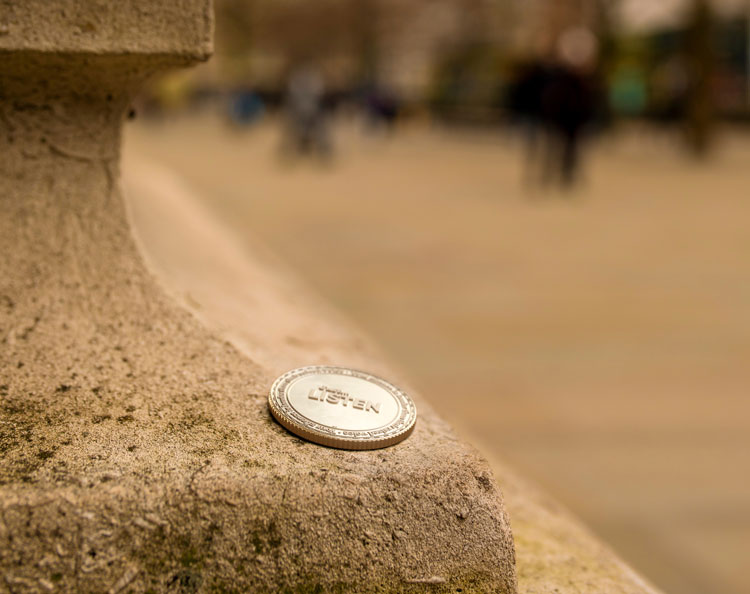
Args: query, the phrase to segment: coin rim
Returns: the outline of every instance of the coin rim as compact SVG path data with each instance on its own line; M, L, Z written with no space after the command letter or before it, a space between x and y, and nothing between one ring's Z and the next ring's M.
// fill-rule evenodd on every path
M318 444L339 449L360 450L379 449L398 443L410 435L415 427L417 412L415 403L405 392L389 382L368 372L350 368L334 366L313 365L293 369L283 374L276 379L270 389L268 399L269 408L274 418L284 427L296 435ZM336 374L353 376L379 385L400 401L403 412L388 426L386 437L372 439L369 431L351 431L332 428L305 417L292 406L284 389L291 381L308 374ZM305 420L316 425L312 427L303 424ZM289 408L289 412L283 410L284 405ZM337 433L344 431L345 435Z

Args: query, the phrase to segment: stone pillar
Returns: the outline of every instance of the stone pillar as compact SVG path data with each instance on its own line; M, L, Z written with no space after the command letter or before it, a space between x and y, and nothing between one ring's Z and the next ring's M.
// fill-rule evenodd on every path
M353 453L324 448L299 440L278 426L267 413L266 396L274 374L214 335L165 295L144 267L130 233L119 188L118 161L121 123L133 92L152 72L206 58L211 50L211 17L209 1L27 0L21 3L0 1L0 465L0 591L139 592L412 592L515 592L514 548L501 496L486 464L417 398L421 414L414 434L400 445L379 451Z

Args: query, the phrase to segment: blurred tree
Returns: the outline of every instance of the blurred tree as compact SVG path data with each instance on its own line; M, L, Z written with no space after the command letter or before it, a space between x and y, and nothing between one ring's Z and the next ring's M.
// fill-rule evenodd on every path
M358 48L359 63L357 69L357 76L359 84L365 85L372 84L377 80L378 60L378 9L375 0L358 0L352 3L353 8L352 12L353 28L355 35L355 42Z
M255 0L216 0L216 28L218 32L216 39L217 62L220 66L222 78L234 84L242 82L251 68L254 44L255 16Z
M713 19L712 10L707 0L695 0L687 25L686 54L690 80L686 110L686 135L689 148L698 156L705 156L711 145L714 114L712 83L712 77L714 72Z

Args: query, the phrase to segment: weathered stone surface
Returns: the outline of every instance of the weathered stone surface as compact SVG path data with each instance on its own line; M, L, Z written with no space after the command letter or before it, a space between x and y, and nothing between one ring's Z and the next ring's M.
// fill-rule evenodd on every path
M242 242L213 218L204 205L206 197L199 197L176 175L158 164L145 162L131 144L124 158L125 187L134 227L151 267L172 294L223 336L229 337L242 351L269 368L285 369L303 364L313 357L316 363L339 361L347 365L377 369L378 373L392 377L394 372L386 368L382 355L354 328L319 300L258 243L254 241L249 252L246 237ZM656 594L656 590L599 541L555 500L545 495L498 460L489 461L510 515L516 552L519 592L526 594ZM173 224L167 230L162 223L167 219Z
M154 70L205 55L206 21L181 36L180 19L169 25L170 9L140 1L132 3L103 2L83 10L90 19L123 10L117 18L92 20L94 30L71 31L72 19L83 22L75 2L43 3L50 17L40 21L41 3L4 4L0 21L6 29L0 76L0 317L0 584L11 591L277 591L416 592L429 591L515 592L514 545L500 495L486 464L417 398L420 416L415 433L400 446L379 451L354 453L322 448L299 440L274 423L266 410L266 393L278 370L241 354L166 296L144 266L131 238L118 185L120 126L134 85ZM206 18L207 3L185 0L177 5L189 16ZM152 9L165 20L156 30L149 24Z
M321 363L336 361L349 365L377 369L379 373L392 377L394 372L385 368L382 357L364 337L322 303L257 242L248 245L245 237L242 242L213 218L205 206L207 197L199 197L176 175L163 167L138 157L139 142L134 142L126 152L124 165L125 183L134 228L151 266L172 294L245 353L269 368L287 369L308 362L311 356ZM489 460L497 482L501 486L513 529L516 553L519 592L531 594L656 594L656 590L623 562L553 499L545 495L498 460ZM166 230L163 224L167 219L173 224ZM259 317L267 322L258 324Z
M107 0L91 0L83 2L79 0L0 0L0 50L21 50L59 53L116 54L165 55L173 58L178 55L194 59L205 59L210 55L212 48L213 20L209 1L173 0L166 2L156 2L152 0L125 0L118 2Z

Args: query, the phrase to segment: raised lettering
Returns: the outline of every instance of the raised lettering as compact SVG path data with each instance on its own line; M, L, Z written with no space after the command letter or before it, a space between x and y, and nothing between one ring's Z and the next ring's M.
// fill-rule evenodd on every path
M327 386L321 386L311 389L308 393L309 399L336 405L341 404L346 407L351 401L353 409L369 411L371 410L377 414L380 412L381 403L352 397L347 393L341 390L331 388Z

